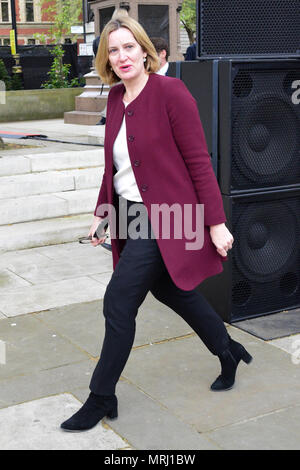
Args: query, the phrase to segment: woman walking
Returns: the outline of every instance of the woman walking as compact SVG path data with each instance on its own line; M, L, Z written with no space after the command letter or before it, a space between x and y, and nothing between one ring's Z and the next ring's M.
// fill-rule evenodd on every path
M103 243L105 239L101 234L99 240L93 236L104 214L103 207L110 205L120 211L119 200L128 212L136 203L146 211L147 236L131 236L129 228L135 216L129 215L127 219L127 238L121 239L118 232L121 227L116 227L116 237L112 237L112 248L114 271L105 293L103 305L103 312L105 319L105 336L99 361L94 371L90 385L91 393L81 409L60 426L67 431L83 431L92 428L105 416L112 418L117 418L117 400L115 388L132 348L135 334L135 319L139 308L149 291L160 301L175 311L190 325L211 352L220 359L221 373L211 386L212 391L228 390L234 385L237 366L241 359L248 363L252 358L243 346L230 338L223 322L196 288L204 279L222 271L222 262L226 260L227 251L232 248L233 238L226 226L221 194L212 168L198 111L195 101L183 83L177 79L155 74L159 67L159 61L154 47L141 25L128 16L115 16L103 30L96 60L96 67L103 81L111 85L123 80L121 84L112 87L108 99L105 144L105 170L90 232L93 246ZM184 209L185 205L195 207L201 203L204 208L203 245L201 249L186 249L190 240L185 233L181 236L160 237L151 212L153 206L164 204L170 207L175 204ZM112 216L108 214L112 225Z

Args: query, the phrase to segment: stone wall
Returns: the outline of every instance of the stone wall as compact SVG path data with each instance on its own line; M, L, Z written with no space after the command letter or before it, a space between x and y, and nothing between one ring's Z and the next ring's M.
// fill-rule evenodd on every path
M5 104L0 104L0 122L6 122L28 120L33 120L57 118L63 118L64 112L75 110L75 97L82 93L83 89L81 86L77 88L49 89L35 90L6 91L5 95Z

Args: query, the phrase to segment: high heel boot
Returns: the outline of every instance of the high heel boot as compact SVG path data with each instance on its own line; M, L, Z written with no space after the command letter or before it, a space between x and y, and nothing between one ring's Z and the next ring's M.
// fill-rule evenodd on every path
M118 407L117 398L115 395L105 396L100 395L96 395L91 392L88 398L82 407L72 416L67 420L61 424L61 428L65 431L73 432L77 432L86 431L94 427L102 418L106 416L111 419L114 419L118 417L117 405Z
M229 348L225 350L222 354L218 356L221 363L221 373L213 383L210 387L212 391L222 391L229 390L233 387L235 380L236 371L239 363L242 359L247 365L251 362L253 358L252 357L241 344L233 340L229 337L230 342L229 344Z

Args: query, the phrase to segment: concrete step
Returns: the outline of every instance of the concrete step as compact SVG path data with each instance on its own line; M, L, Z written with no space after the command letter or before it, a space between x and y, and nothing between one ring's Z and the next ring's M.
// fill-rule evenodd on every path
M84 95L91 92L97 94L97 96L104 96L108 97L108 96L110 89L108 86L104 86L102 89L102 85L88 84L83 88L83 92L80 96Z
M2 176L29 173L31 172L31 165L30 160L22 156L17 156L13 157L11 156L9 157L0 157L0 177Z
M86 79L86 84L92 84L100 86L102 86L102 82L98 74L95 69L92 69L90 72L84 75L85 81ZM106 86L108 85L103 85Z
M6 176L0 177L0 199L18 198L33 195L52 193L67 191L74 191L84 189L99 188L102 179L104 168L102 167L94 167L92 168L87 168L71 170L57 171L39 172L20 175Z
M89 93L85 95L81 95L80 97L76 97L75 102L76 110L78 111L82 111L101 112L106 107L107 101L107 97L103 96L99 96L99 92L98 94L94 93Z
M104 165L104 149L101 148L97 149L82 151L73 151L54 153L48 153L32 154L24 156L18 156L0 157L0 176L9 176L34 172L40 172L54 170L62 170L83 168L94 167L98 167Z
M98 125L90 128L90 129L88 132L88 141L90 144L97 145L104 145L105 135L105 125Z
M79 237L86 236L93 220L93 214L89 213L58 218L53 218L37 221L26 222L8 226L0 226L0 245L2 252L6 250L11 251L37 247L77 241Z
M89 77L86 75L85 74L86 86L90 86L91 85L96 86L100 88L102 87L102 83L100 77L98 76L91 76Z
M95 125L99 122L100 118L99 112L79 111L72 111L68 112L64 112L64 122L67 123L74 124L89 125Z
M52 218L91 212L93 212L96 204L99 188L85 189L74 191L67 191L48 194L44 194L0 200L0 225L5 225Z

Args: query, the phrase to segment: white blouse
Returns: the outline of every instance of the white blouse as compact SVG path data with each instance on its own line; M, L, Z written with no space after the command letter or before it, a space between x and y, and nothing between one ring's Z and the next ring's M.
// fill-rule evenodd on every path
M113 146L113 157L114 165L117 171L113 178L115 191L119 195L131 201L142 202L142 198L140 194L132 168L128 150L126 128L125 113L122 124ZM129 103L124 102L126 108Z

